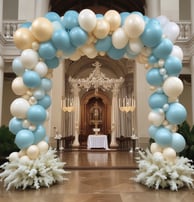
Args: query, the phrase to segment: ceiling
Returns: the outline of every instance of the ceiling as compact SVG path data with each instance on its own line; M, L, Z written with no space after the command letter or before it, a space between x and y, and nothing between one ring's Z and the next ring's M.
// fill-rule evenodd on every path
M56 12L57 13L61 16L63 16L66 11L71 10L75 10L79 12L83 9L86 8L88 8L92 10L96 13L99 13L103 14L108 10L112 9L118 11L118 12L122 12L127 11L127 12L138 11L142 13L143 14L145 14L144 7L145 9L145 0L67 0L50 0L50 11Z

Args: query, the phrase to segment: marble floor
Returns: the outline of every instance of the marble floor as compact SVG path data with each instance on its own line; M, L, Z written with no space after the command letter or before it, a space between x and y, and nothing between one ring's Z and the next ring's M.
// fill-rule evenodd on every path
M143 185L134 182L131 178L135 176L135 161L133 155L127 151L126 152L106 151L77 151L69 152L59 152L59 157L67 163L65 168L71 172L65 176L70 180L54 185L49 188L42 188L38 190L26 189L28 190L16 190L6 191L3 187L2 183L0 183L0 202L77 202L151 202L149 201L158 202L193 202L194 198L194 190L186 188L181 189L177 192L166 190L156 190L150 189ZM103 156L102 161L98 159Z

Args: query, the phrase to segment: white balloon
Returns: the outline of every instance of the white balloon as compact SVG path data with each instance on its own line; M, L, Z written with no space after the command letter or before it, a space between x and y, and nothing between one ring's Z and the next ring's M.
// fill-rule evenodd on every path
M163 157L168 161L173 163L176 159L176 152L173 148L169 147L168 147L164 149L163 152Z
M13 161L17 160L19 157L19 156L18 152L12 152L9 156L8 158L10 162Z
M163 89L164 93L170 97L175 98L177 98L182 92L184 87L182 81L177 77L171 76L173 77L169 77L164 81L163 85Z
M183 58L183 52L181 48L179 46L175 45L174 45L172 50L171 55L176 57L180 59L182 62Z
M38 146L34 145L32 145L29 147L28 148L26 152L27 156L32 160L34 160L38 157L40 152L39 153L39 149Z
M17 95L24 95L27 91L28 89L24 83L22 77L17 77L13 80L12 84L12 88L13 92Z
M153 124L155 126L160 126L163 122L165 118L165 117L164 113L158 112L160 111L152 110L148 115L148 119L152 125Z
M137 54L141 52L144 46L140 39L139 38L137 39L131 39L129 42L130 49L135 53L137 53Z
M49 148L49 146L47 142L43 141L39 142L37 145L39 149L41 155L42 154L43 154L47 152Z
M17 98L11 103L10 108L11 114L17 118L23 119L26 118L26 114L30 106L29 102L23 98Z
M152 153L158 152L162 152L162 147L156 143L155 142L151 144L150 149Z
M180 30L179 26L174 22L169 22L164 26L163 31L164 35L169 38L172 42L175 42L178 36L179 36Z
M48 72L48 68L46 64L44 62L40 61L41 62L38 62L34 69L40 76L40 77L44 77L47 73Z
M162 29L169 21L169 19L165 16L161 16L163 15L156 17L156 19L160 22Z
M112 37L112 43L115 48L120 49L124 48L127 44L128 42L128 37L124 30L122 29L124 28L119 28L113 32Z
M35 50L31 49L27 49L23 51L21 55L21 60L24 67L28 69L33 69L38 62L39 58L38 54Z
M93 44L88 44L83 46L82 45L81 50L87 57L92 59L96 57L98 53L96 49Z
M23 164L28 164L30 162L30 158L26 155L22 156L20 159L20 163Z
M79 13L78 20L79 24L81 28L82 28L88 32L89 32L93 31L96 25L97 21L95 13L92 10L88 9L84 9Z

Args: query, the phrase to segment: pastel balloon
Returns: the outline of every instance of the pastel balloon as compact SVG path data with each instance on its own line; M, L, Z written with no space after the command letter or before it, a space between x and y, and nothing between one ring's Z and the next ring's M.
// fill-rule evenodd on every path
M166 128L162 128L158 129L155 135L155 142L162 147L166 147L171 145L172 137L172 133Z
M162 152L162 147L156 143L152 143L150 147L151 152L153 153L158 152Z
M22 124L22 120L15 117L13 117L9 122L9 129L12 133L16 135L22 128L23 130Z
M110 58L117 60L123 58L124 55L126 51L126 47L122 49L116 49L116 48L112 46L108 51L107 54Z
M39 149L41 155L42 154L43 154L47 152L49 148L49 146L47 142L43 141L39 142L37 145Z
M68 10L70 11L66 11L62 19L62 23L67 30L70 30L74 27L79 26L78 18L78 14L79 15L77 11L73 10Z
M8 158L10 162L15 161L20 158L19 157L19 156L18 152L14 152L10 153L10 154Z
M101 51L107 52L111 47L112 45L112 40L110 36L107 36L107 37L103 39L99 39L96 43L95 46L96 50Z
M46 18L43 17L39 17L37 18L32 22L31 31L33 35L38 41L43 42L47 41L51 38L53 31L53 27L51 22Z
M25 67L23 65L21 61L21 57L17 57L13 59L12 65L12 69L14 73L18 76L24 75L23 74L25 70Z
M96 17L95 13L91 10L89 9L84 9L79 13L78 20L80 27L84 29L84 30L88 32L92 32L94 29L96 25L97 20Z
M11 103L10 108L10 110L12 115L19 119L21 119L25 118L28 110L30 106L29 102L23 98L17 98Z
M180 134L178 133L173 133L172 138L171 147L178 153L180 152L185 148L186 144L184 137Z
M115 30L112 35L112 43L115 48L120 49L124 48L127 44L128 42L128 38L125 32L122 28L119 28Z
M165 148L164 147L163 153L163 157L168 161L172 163L174 163L176 159L176 152L173 148L169 147Z
M51 99L49 95L45 95L42 99L38 100L38 103L36 103L40 105L46 109L49 107L50 107L51 103Z
M88 38L88 36L86 32L82 29L79 27L75 27L71 29L69 33L70 38L71 42L75 47L79 47L85 44Z
M126 19L128 17L130 13L128 12L122 12L120 13L121 21L121 26L123 26Z
M48 20L52 22L57 21L59 21L60 23L61 17L55 12L49 12L47 13L46 13L44 17L48 19Z
M133 52L137 54L141 52L144 46L139 38L137 39L130 39L129 44L130 48Z
M166 60L164 66L166 70L168 75L171 76L178 76L180 73L182 69L182 63L180 59L176 57L173 56L169 56Z
M37 100L41 99L45 96L45 92L44 89L40 88L36 89L33 93L33 97L37 98L35 99Z
M182 104L176 102L171 104L170 104L168 109L166 113L166 118L168 122L169 120L169 123L174 124L180 124L186 119L187 113L186 109L185 108Z
M152 109L157 108L163 108L164 105L168 103L168 97L163 93L159 93L155 92L149 97L148 101L149 105Z
M47 59L44 61L48 68L53 69L59 66L59 58L55 57L51 59Z
M27 28L20 28L16 30L13 37L14 42L17 48L22 50L32 48L32 44L35 40L35 39L32 34L30 30Z
M169 21L169 19L165 16L162 15L155 18L160 22L161 27L164 28L165 24L166 26Z
M46 75L48 71L48 68L46 64L43 62L41 61L37 63L34 69L34 71L36 71L39 75L41 77L47 76Z
M55 57L56 53L56 49L52 43L51 41L49 41L41 43L39 47L38 52L40 56L41 57L45 59L51 59Z
M25 85L23 81L22 77L16 77L12 82L12 88L13 92L17 95L24 95L27 91L28 89Z
M155 137L155 135L157 131L157 130L160 128L154 125L152 125L148 128L148 132L151 138L154 139Z
M110 30L110 26L108 22L103 19L98 19L94 30L93 31L94 36L99 39L103 39L104 38L108 35Z
M175 45L174 44L171 54L171 56L174 56L178 58L182 61L183 59L183 52L181 48L179 46Z
M34 138L34 144L36 144L43 140L46 134L46 129L41 125L37 126L37 128L34 132L33 130Z
M152 110L148 115L148 120L149 120L152 125L153 123L153 125L158 127L159 126L162 124L165 118L164 113L159 111L160 110Z
M159 68L153 68L149 70L148 71L146 75L146 79L149 84L153 86L159 86L163 84L163 77L160 73Z
M166 59L168 57L172 50L173 46L172 42L169 39L165 38L163 39L162 39L160 43L153 49L153 53L157 58Z
M164 92L167 96L175 98L179 96L182 92L184 87L182 81L177 77L171 76L173 77L169 77L164 81L163 86L163 90Z
M94 46L93 44L90 44L82 46L82 48L81 49L84 54L89 58L91 58L91 59L96 57L98 53L97 52L97 51Z
M129 38L137 38L143 33L145 26L145 22L141 16L137 14L133 13L129 15L125 20L124 25L124 29L127 34Z
M26 151L27 156L32 160L38 159L37 158L39 155L39 150L38 146L34 145L33 145L29 146L29 147Z
M36 125L39 124L43 123L46 119L46 112L44 108L40 105L34 105L30 106L30 107L27 112L27 118L31 123Z
M111 10L107 11L104 15L104 19L108 22L110 26L110 30L111 32L116 30L118 27L119 29L119 27L121 23L121 18L119 13L115 10Z
M21 130L16 134L15 143L20 149L24 149L29 147L29 146L33 144L34 140L34 136L32 132L29 130L24 129L22 130Z
M25 68L29 69L33 69L38 62L39 58L38 53L35 51L31 49L27 49L23 51L22 52L21 57L21 61L25 67Z
M179 26L174 22L169 22L164 26L163 31L163 32L167 38L168 37L172 42L175 42L178 36L179 36L180 30Z
M48 92L49 91L51 90L52 86L52 81L50 79L46 78L42 78L41 81L41 85L42 89L43 89Z
M38 73L34 71L30 70L26 71L25 71L23 75L23 81L25 85L31 88L34 88L40 86L41 82L41 79Z
M141 35L140 38L145 46L149 47L153 47L157 46L160 42L162 38L162 33L163 35L162 31L159 21L155 19L150 19L148 23L146 25L144 31Z

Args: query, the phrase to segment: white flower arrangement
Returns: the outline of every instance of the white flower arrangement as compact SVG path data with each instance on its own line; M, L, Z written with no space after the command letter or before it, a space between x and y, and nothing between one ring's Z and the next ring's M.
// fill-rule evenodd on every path
M7 162L0 166L0 168L4 170L4 171L0 173L0 177L1 181L4 181L4 188L5 186L7 191L8 190L12 188L20 189L33 188L38 189L43 186L48 187L53 184L59 182L61 182L68 179L63 176L65 174L70 172L65 171L64 168L65 163L60 161L56 154L56 151L50 148L47 152L41 155L36 159L34 160L28 160L30 159L23 160L26 158L17 158L13 161Z
M139 169L137 171L137 175L133 180L137 181L135 182L141 183L149 187L150 188L158 189L163 188L168 188L173 191L177 191L181 188L185 186L189 188L194 188L193 181L194 181L193 177L194 173L194 165L191 164L192 161L187 158L183 157L176 157L176 158L175 162L170 162L164 159L163 159L161 155L157 155L157 152L153 154L148 150L147 149L146 152L139 151L140 156L140 160L138 160L138 165Z

